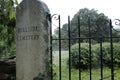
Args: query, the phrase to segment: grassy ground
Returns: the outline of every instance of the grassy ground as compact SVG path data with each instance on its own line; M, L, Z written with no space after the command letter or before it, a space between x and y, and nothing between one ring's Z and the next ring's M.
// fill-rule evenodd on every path
M67 63L67 61L69 54L68 56L68 51L62 51L62 55L61 53L62 58L61 62L62 66L62 73L61 71L62 76L62 80L69 80L69 71L68 67L66 63ZM54 56L53 63L55 64L54 68L54 72L55 72L58 74L55 76L56 80L59 80L59 52L57 51L55 51L53 52ZM92 69L92 80L100 80L100 68L96 69ZM79 80L79 70L77 69L71 69L71 76L72 80ZM111 80L110 74L111 76L110 72L111 74L111 70L109 68L105 68L103 69L104 77L105 79L102 80ZM81 72L81 76L82 80L89 80L90 77L89 73L91 72L88 70L82 70ZM115 71L115 80L120 80L120 75L119 77L120 73L120 69L118 68L116 68Z

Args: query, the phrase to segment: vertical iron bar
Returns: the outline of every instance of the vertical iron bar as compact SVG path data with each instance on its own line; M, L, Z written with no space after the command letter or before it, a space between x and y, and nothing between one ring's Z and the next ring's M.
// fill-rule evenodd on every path
M90 21L90 17L88 17L88 21L89 33L89 56L90 66L89 64L90 68L90 80L92 80L92 61L91 63L92 59L91 56L92 58L91 51L91 33L90 26L91 28Z
M100 80L103 80L103 54L102 41L103 41L102 34L102 30L100 26L98 24L97 26L99 30L98 29L99 37L100 42L99 40L100 46L100 52L99 50L100 54Z
M61 80L61 30L60 25L61 27L60 15L58 16L59 20L59 80Z
M103 58L102 45L102 38L100 38L100 56L101 64L100 62L101 70L100 68L101 76L101 80L103 80Z
M111 80L114 80L114 68L113 55L114 57L113 52L113 45L112 32L112 21L110 19L110 46L111 58Z
M79 50L79 80L81 80L81 63L80 65L81 59L81 47L80 36L81 32L80 34L80 17L78 15L78 33L79 41L78 39L79 46L78 50L79 48L78 52Z
M52 36L52 18L50 14L49 15L50 27L50 61L51 73L51 80L53 80L53 65L52 67L53 63L53 59L52 61L53 58L52 55L53 57L52 50L52 39L53 41Z
M70 16L68 16L68 33L69 41L68 39L69 47L69 80L71 80L71 41L70 37L71 39L70 34Z

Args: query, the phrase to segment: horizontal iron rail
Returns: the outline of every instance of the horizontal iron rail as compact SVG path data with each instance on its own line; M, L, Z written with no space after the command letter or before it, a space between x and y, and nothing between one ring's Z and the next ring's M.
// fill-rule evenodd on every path
M102 38L103 39L108 38L112 38L110 37L80 37L82 38L77 37L75 38L69 38L71 39L69 40L80 39L101 39ZM56 39L55 38L51 40L68 40L70 39L68 38L66 38ZM112 37L114 39L115 38L120 38L120 37Z
M78 25L78 30L75 30L78 32L71 32L71 27L72 29L70 18L70 16L68 16L68 31L65 31L69 34L68 35L65 39L64 36L62 39L61 28L61 24L60 15L59 15L57 20L59 20L59 34L58 38L53 38L52 35L52 24L50 26L50 44L51 62L50 60L51 64L51 80L53 80L53 65L52 67L53 63L53 59L52 55L53 57L52 49L53 51L52 46L53 42L51 41L56 40L60 41L59 42L59 80L62 80L62 64L61 60L62 62L61 49L62 47L61 42L62 44L61 40L68 40L69 60L69 69L68 73L69 72L68 76L69 76L68 80L71 80L72 79L72 75L71 68L72 70L71 61L72 60L71 53L71 49L72 43L71 45L71 40L78 40L79 46L79 51L78 49L79 55L79 63L81 62L81 42L82 44L81 40L84 39L88 39L89 47L89 59L90 63L89 61L90 65L89 63L90 70L89 68L90 72L89 74L90 79L88 80L92 80L92 48L91 50L92 46L92 39L99 39L100 46L99 44L100 50L100 62L101 60L100 65L100 80L106 79L107 77L104 77L103 74L104 73L103 70L104 67L103 62L103 51L102 47L103 43L103 39L109 39L111 49L110 54L111 52L111 75L109 76L108 77L111 77L111 80L114 80L114 62L113 47L113 39L119 39L120 37L120 36L113 36L112 33L112 23L110 20L110 34L107 36L102 36L102 35L101 31L102 32L99 26L98 26L100 30L99 31L98 33L100 34L97 36L93 36L93 38L91 32L90 17L88 20L88 30L89 28L88 32L89 34L88 36L90 37L81 37L81 32L80 27L81 29L80 24L80 20L78 16L78 20L77 27ZM81 69L81 64L79 64L79 79L79 80L83 79L81 77L82 74L80 73L82 72ZM71 37L72 33L76 33L79 35L76 37ZM51 22L52 23L52 20L50 20Z

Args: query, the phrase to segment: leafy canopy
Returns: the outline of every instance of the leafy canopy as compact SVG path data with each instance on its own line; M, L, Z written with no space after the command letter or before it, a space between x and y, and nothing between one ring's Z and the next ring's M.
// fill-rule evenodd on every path
M74 16L70 22L71 24L70 23L71 27L71 32L70 30L71 34L71 38L75 38L78 37L78 17L80 17L80 36L83 37L89 37L89 27L87 26L90 26L91 33L91 37L106 36L108 37L109 35L109 18L102 13L98 13L97 10L93 9L89 10L88 8L82 8L84 9L80 9ZM66 22L66 25L65 23L61 29L61 34L62 38L68 38L68 31L67 33L68 29L68 25ZM67 40L65 41L66 40L62 41L62 45L64 46L65 49L68 45L68 41ZM59 29L56 29L55 32L56 38L58 38L59 33ZM72 42L70 43L74 44L78 42L78 41L79 40L75 39L70 41ZM85 42L89 40L86 39L81 39L81 42ZM100 40L97 38L95 39L92 40L96 42L97 42ZM107 41L105 38L103 41Z

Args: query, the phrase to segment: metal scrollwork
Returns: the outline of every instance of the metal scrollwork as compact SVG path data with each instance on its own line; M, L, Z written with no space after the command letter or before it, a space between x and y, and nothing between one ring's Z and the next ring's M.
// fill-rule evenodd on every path
M120 20L119 19L115 19L115 21L114 19L115 25L120 26Z
M120 31L120 19L116 19L112 21L112 25L114 30L119 31Z
M53 26L58 27L57 24L58 26L59 16L58 14L53 14L51 17L52 21L52 25L55 25Z
M51 17L52 19L59 20L59 15L57 14L53 14Z

